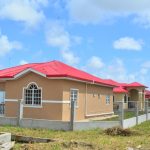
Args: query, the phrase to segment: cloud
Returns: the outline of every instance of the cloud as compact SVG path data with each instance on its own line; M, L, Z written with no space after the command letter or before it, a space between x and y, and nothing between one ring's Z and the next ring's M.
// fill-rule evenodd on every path
M5 35L1 35L0 33L0 56L4 56L5 55L11 51L15 49L21 49L22 47L21 43L17 41L9 41L8 37Z
M28 27L33 27L37 26L37 24L41 23L45 17L43 11L41 10L43 6L44 7L47 6L48 2L48 0L4 0L0 0L0 18L3 19L8 19L14 21L22 22Z
M74 65L78 63L80 59L79 58L79 57L74 54L72 50L70 50L72 46L72 45L76 44L80 44L82 40L82 38L78 36L74 36L72 35L67 31L66 31L64 27L58 23L54 22L52 23L50 23L47 28L46 33L46 41L48 45L54 47L59 48L60 52L61 55L65 62L71 65Z
M91 60L92 56L87 62L86 65L81 67L81 68L87 72L88 72L101 78L108 79L112 79L119 82L128 83L134 82L136 81L144 84L148 86L150 86L150 80L149 71L150 66L149 61L144 62L141 66L140 64L138 69L137 67L137 70L132 70L130 71L123 60L124 59L118 58L114 58L113 60L109 60L109 63L107 60L103 60L103 63L105 67L98 68L96 67L92 67L94 68L89 67L89 60ZM137 63L136 61L135 63Z
M128 0L124 1L116 0L100 0L102 1L96 0L69 0L71 1L67 1L67 7L71 18L74 20L79 23L86 23L84 24L91 23L97 23L111 19L118 17L120 17L131 16L134 21L135 22L143 25L147 27L150 27L150 1L148 0L143 0L141 1L139 0L135 2L135 1ZM84 7L84 12L83 10Z
M27 64L29 63L25 60L21 60L19 64L22 65Z
M144 68L150 69L150 61L145 61L141 66Z
M138 51L142 50L143 43L142 40L135 40L134 38L130 37L123 37L117 40L113 43L113 46L115 49L126 50Z
M61 54L66 63L71 65L75 65L79 63L80 58L79 57L74 55L73 52L72 52L69 50L63 50L62 49Z
M94 69L101 69L104 65L104 64L101 59L102 58L100 58L96 56L92 56L88 61L88 66Z
M55 47L59 47L61 49L67 49L69 48L71 43L71 39L69 38L71 38L68 32L66 31L65 30L63 27L58 24L51 24L48 28L48 30L46 32L46 40L49 45Z

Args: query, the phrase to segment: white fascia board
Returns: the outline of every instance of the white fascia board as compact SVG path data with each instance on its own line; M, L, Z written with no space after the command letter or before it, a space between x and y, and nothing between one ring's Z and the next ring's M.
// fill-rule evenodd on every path
M14 76L13 80L14 79L16 79L20 77L29 72L32 72L44 77L46 77L46 75L33 69L29 68L30 69L27 69Z

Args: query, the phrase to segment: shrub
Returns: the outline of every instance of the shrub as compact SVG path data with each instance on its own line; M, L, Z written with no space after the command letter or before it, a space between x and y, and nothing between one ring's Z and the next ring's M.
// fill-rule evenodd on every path
M130 129L125 129L118 127L112 127L114 128L109 128L105 130L105 132L107 135L116 136L118 135L123 136L130 136L132 133Z

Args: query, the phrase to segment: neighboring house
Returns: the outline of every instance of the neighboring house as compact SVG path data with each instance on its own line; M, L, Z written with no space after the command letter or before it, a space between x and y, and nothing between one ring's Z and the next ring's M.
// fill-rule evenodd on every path
M94 76L82 71L69 66L61 62L57 61L50 61L52 62L40 63L35 63L23 65L2 70L0 70L0 108L0 112L3 117L16 117L25 118L38 119L53 120L70 121L70 115L71 107L70 105L71 101L75 101L75 115L76 120L82 120L94 116L113 114L113 88L116 86L110 82Z
M133 108L135 108L136 103L134 102L138 101L139 103L139 109L143 109L144 108L145 96L145 89L148 88L144 85L137 82L129 83L131 84L123 83L119 83L112 80L106 80L114 84L116 84L116 86L119 86L113 89L114 97L113 96L114 102L119 101L123 101L124 103L124 109Z
M145 99L149 101L150 101L150 91L149 90L145 90Z

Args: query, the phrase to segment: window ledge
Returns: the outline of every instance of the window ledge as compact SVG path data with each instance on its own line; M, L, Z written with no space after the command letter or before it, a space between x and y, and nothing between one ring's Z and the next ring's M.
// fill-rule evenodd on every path
M23 105L23 107L36 108L42 108L43 106L42 105L38 106L34 105Z

